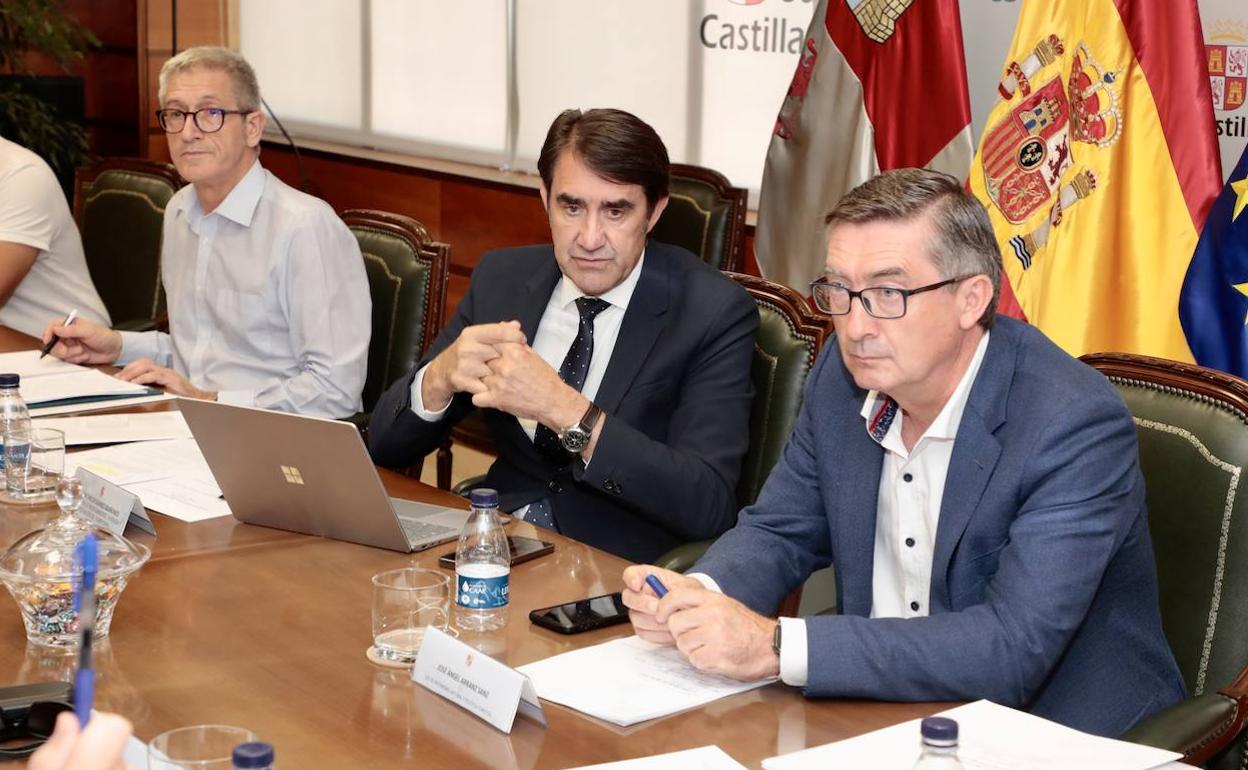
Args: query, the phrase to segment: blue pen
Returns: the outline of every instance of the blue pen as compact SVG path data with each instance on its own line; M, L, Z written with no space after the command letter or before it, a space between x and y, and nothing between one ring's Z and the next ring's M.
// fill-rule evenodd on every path
M95 677L92 660L93 634L96 612L95 587L98 569L98 542L94 533L89 533L78 545L75 551L77 586L74 598L74 608L77 613L80 637L79 662L74 685L74 709L81 728L87 725L93 706Z
M645 581L652 589L661 600L664 596L669 592L657 576L650 574L646 576Z

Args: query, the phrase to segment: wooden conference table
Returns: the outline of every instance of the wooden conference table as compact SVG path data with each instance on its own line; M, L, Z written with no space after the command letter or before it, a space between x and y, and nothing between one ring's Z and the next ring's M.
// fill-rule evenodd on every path
M409 681L406 671L378 668L364 657L371 640L371 575L410 564L434 568L446 545L414 556L243 524L229 518L189 524L153 512L158 538L132 530L126 534L154 549L152 559L134 577L119 601L109 639L97 646L97 707L126 715L142 740L179 726L217 722L245 726L276 746L278 765L289 768L403 767L566 768L715 744L748 767L759 767L762 759L851 736L940 710L944 705L805 699L795 690L779 683L625 730L546 702L547 729L519 717L509 736ZM510 620L502 631L460 637L513 667L630 633L628 625L567 637L531 625L528 610L620 589L624 560L519 521L509 531L556 541L556 552L513 569ZM18 609L7 595L0 602L0 684L72 679L74 656L27 645ZM0 507L0 549L56 515L55 505L34 508ZM382 478L393 496L463 506L463 500L404 476L382 471ZM0 329L0 351L30 348L31 339Z

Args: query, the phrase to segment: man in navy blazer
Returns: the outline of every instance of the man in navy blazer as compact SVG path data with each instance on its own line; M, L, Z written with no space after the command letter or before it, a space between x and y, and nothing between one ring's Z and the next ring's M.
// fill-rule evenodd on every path
M636 117L618 110L565 111L552 125L538 162L554 245L499 250L483 256L454 317L413 372L389 388L373 410L368 445L377 464L406 467L439 445L453 424L474 407L483 409L498 455L486 482L500 491L500 506L527 520L636 561L651 560L679 543L717 536L731 526L736 515L735 487L748 439L753 341L759 323L756 305L742 288L685 250L645 240L667 203L669 166L666 150L654 130Z
M628 568L625 597L640 636L675 645L695 667L743 679L777 675L811 695L915 701L991 699L1092 733L1114 735L1183 697L1184 685L1162 632L1134 425L1121 399L1101 375L1067 355L1031 326L994 315L1001 271L999 251L984 208L950 176L912 169L886 173L853 190L829 216L827 274L812 286L817 302L835 317L837 347L826 349L814 367L794 432L755 504L741 512L737 526L720 538L687 577L645 566ZM834 566L840 615L775 620L765 617L814 570ZM671 591L660 601L643 582L654 572Z

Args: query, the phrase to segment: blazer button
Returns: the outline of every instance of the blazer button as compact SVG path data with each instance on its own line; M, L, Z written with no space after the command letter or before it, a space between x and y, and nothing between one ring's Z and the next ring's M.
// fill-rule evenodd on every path
M918 611L920 607L919 603L916 601L912 601L909 605L912 611Z
M551 480L548 484L548 490L552 493L558 494L562 492L562 486L556 480Z

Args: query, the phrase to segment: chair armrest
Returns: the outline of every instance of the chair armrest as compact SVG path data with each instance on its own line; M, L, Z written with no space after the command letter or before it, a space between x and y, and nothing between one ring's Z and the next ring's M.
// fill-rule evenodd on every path
M1216 693L1208 693L1188 699L1158 713L1138 724L1122 735L1121 739L1135 743L1183 753L1185 763L1202 766L1233 743L1243 730L1248 719L1248 667L1234 683Z
M157 330L157 323L155 319L132 319L130 320L114 324L113 328L118 331L127 331L140 332Z
M473 490L483 485L486 480L486 475L482 474L477 476L470 477L463 480L451 489L452 493L467 498Z
M689 542L676 547L658 557L654 562L655 566L683 573L692 567L710 547L714 540L709 538L708 540Z

